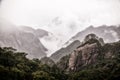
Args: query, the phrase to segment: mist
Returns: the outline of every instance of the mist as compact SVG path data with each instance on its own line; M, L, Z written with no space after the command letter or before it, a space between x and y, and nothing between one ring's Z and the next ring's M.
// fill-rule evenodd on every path
M54 45L53 49L56 49L56 45L60 45L60 41L62 40L62 45L67 41L73 36L79 32L92 25L96 27L102 25L119 25L120 23L120 1L118 0L3 0L1 4L0 11L0 17L1 21L4 19L11 22L15 26L19 26L17 27L24 26L28 26L33 28L38 29L38 28L43 29L49 32L54 34L60 40L58 41L53 41L56 43L47 42L51 45ZM9 28L13 29L15 27L9 26ZM42 38L42 42L45 44L46 43Z
M94 25L106 24L110 25L111 24L118 24L120 20L120 13L119 15L120 9L120 1L118 0L84 0L50 0L29 0L3 0L1 6L0 13L1 13L0 17L1 16L13 22L14 24L19 25L26 25L31 26L37 28L45 26L51 22L55 17L64 17L72 20L71 17L73 18L77 17L80 22L82 23Z

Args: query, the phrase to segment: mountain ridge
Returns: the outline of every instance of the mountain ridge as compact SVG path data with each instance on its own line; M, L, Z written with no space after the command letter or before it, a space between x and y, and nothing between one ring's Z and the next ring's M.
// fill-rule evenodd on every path
M41 33L35 33L34 32L34 35L32 31L36 31L36 30L29 27L18 27L10 22L5 20L0 20L0 46L2 47L6 46L4 47L11 47L15 48L19 51L25 52L30 54L27 56L30 58L40 58L46 56L46 52L47 50L44 46L40 41L37 35ZM46 34L42 34L42 36L47 35L47 31L46 33L44 30L39 29L39 32L43 32L42 33L45 32Z

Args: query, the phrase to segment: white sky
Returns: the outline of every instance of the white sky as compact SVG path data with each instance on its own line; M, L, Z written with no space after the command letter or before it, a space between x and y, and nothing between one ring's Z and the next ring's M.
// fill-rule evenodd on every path
M105 25L113 25L120 24L120 0L3 0L3 1L0 8L0 17L4 18L8 20L17 25L23 25L30 26L36 28L42 28L52 32L53 33L61 34L67 36L71 36L78 32L79 31L84 29L90 25L95 25L95 26L107 24ZM52 21L55 17L59 17L58 22L62 22L62 24L58 26L53 24ZM75 25L76 26L71 26L71 25Z
M99 25L100 24L119 24L120 22L120 1L118 0L3 0L0 11L0 16L1 16L9 20L18 25L27 25L40 27L45 25L49 23L52 19L58 16L62 16L71 15L78 17L79 15L79 19L84 22L88 22L87 23Z

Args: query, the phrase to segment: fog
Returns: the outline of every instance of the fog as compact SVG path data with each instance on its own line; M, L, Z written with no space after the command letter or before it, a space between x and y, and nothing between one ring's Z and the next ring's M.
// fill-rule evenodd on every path
M100 25L119 25L120 23L120 1L118 0L3 0L1 4L0 11L0 19L5 19L18 26L25 25L25 26L29 26L35 28L39 28L44 29L58 36L59 39L63 40L64 43L66 41L78 32L82 30L91 25L93 25L96 27ZM56 43L52 45L55 45L59 43Z
M63 33L68 32L67 34L71 33L71 31L75 31L73 33L84 29L85 28L90 25L94 25L96 26L105 24L107 25L111 25L115 24L115 25L120 23L120 1L118 0L3 0L1 5L0 12L0 17L2 17L12 22L17 25L25 25L30 26L36 28L41 28L49 30L53 32ZM57 17L59 17L62 23L62 26L64 26L64 31L63 29L62 31L63 27L59 26L57 27L56 25L51 27L47 25L52 24L53 26L52 20ZM70 26L71 24L76 26Z
M43 27L43 26L48 24L53 19L56 17L67 17L72 17L70 16L78 17L81 22L97 25L102 24L118 24L120 20L120 13L119 15L120 9L120 1L118 0L3 0L0 11L1 15L0 16L1 16L9 20L18 25L29 25L35 27Z

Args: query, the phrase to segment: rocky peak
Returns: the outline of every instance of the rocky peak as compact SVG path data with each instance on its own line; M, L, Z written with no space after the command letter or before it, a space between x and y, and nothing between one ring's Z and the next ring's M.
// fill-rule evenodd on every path
M69 61L69 70L73 71L77 71L80 70L86 66L90 65L88 64L94 64L98 59L99 54L100 56L100 47L102 46L101 41L102 41L101 38L98 37L94 34L90 34L86 36L84 40L85 40L81 45L74 50L70 56Z
M99 44L103 46L104 44L104 42L102 38L100 38L94 34L92 33L90 34L89 34L85 37L83 43L82 41L83 44L88 43L92 43L96 42L101 43Z
M107 25L103 25L99 26L95 26L97 27L91 26L90 26L84 30L79 32L69 40L75 41L73 40L81 40L79 41L84 40L85 36L91 33L93 33L102 38L103 38L106 43L109 43L117 41L120 39L120 35L119 37L120 33L120 26L118 25L119 26L115 25L108 26Z
M91 39L98 39L98 38L95 34L91 33L92 34L88 34L85 38L84 40L85 42Z

